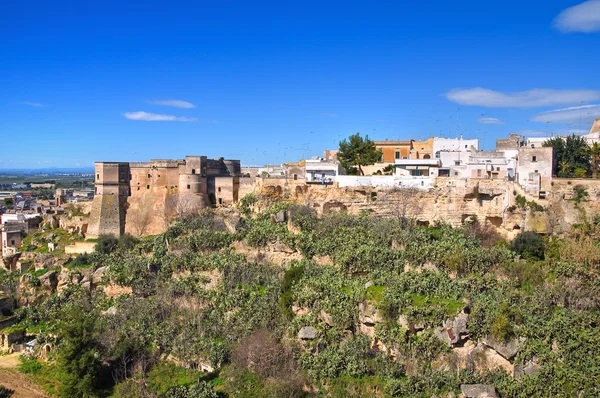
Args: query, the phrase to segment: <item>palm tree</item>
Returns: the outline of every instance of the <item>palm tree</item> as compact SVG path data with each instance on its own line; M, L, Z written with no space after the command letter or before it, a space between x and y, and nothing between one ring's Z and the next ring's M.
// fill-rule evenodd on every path
M570 164L564 161L560 161L558 165L559 167L559 177L563 178L568 177L568 175L570 172L571 167Z

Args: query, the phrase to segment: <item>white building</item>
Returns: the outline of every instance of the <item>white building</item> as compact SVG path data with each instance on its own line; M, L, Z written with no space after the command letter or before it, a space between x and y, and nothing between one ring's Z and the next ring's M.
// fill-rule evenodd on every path
M305 179L307 183L332 183L338 175L342 174L342 169L339 163L316 157L311 159L307 159L305 162Z
M440 159L395 159L395 175L399 177L406 177L410 176L415 177L436 177L438 174L438 170L440 166Z
M525 190L529 192L537 192L550 189L552 178L553 154L553 148L549 147L522 147L519 151L517 172L518 172L517 180L520 186Z
M433 144L433 151L435 159L440 159L441 155L441 152L448 151L456 152L457 151L467 152L474 148L475 150L479 149L478 144L478 139L463 139L462 136L459 138L450 138L434 137Z
M543 143L552 138L554 137L528 137L526 140L526 146L530 148L536 148L543 147Z
M505 151L479 151L474 149L468 152L462 151L442 151L440 154L441 165L439 169L439 177L472 178L499 179L514 178L516 171L516 158L507 157Z

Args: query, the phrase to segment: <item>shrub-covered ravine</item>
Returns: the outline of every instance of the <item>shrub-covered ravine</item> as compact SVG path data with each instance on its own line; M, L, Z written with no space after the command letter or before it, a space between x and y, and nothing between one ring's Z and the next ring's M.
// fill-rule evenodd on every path
M55 270L55 280L36 271L25 278L3 272L0 282L5 295L14 297L17 307L12 314L18 321L9 330L24 330L38 342L24 358L20 370L50 393L62 397L386 397L451 397L475 384L501 397L600 397L600 251L595 224L562 237L548 237L525 231L508 243L485 226L470 224L455 228L442 224L425 227L398 219L334 212L320 219L307 207L279 203L257 214L246 203L241 214L207 212L175 222L164 234L136 239L101 236L95 253L74 258ZM280 260L270 262L274 252Z

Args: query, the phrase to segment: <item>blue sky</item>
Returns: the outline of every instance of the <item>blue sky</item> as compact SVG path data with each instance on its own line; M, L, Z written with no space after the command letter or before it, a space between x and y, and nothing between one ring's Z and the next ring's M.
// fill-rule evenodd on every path
M58 1L6 1L0 16L0 168L87 166L98 160L138 161L153 158L179 158L194 154L241 159L244 164L280 163L320 153L356 131L377 139L424 139L430 136L479 137L485 149L492 149L496 138L511 133L537 135L587 131L594 117L600 117L600 0L583 1L431 1L423 2L373 1L316 2L214 1Z

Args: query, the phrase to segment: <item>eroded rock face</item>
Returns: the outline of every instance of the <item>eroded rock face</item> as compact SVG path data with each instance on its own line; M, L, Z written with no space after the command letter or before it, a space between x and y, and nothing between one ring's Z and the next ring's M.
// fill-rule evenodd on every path
M317 330L314 327L310 326L304 326L306 327L302 327L298 333L298 338L302 340L313 340L317 338L318 336Z
M524 341L525 341L525 338L512 339L507 342L499 341L490 336L486 336L482 341L482 343L498 352L502 356L509 361L513 359Z
M378 323L382 322L381 316L375 307L375 306L365 301L362 301L359 306L359 322L366 325L373 326Z
M55 257L51 254L45 254L37 253L34 259L34 266L36 270L45 268L49 268L53 267L56 263L56 261Z
M467 324L469 316L470 315L462 313L458 315L458 316L451 320L444 320L442 328L436 328L434 331L435 336L442 341L452 346L463 342L468 339L468 335Z
M466 398L498 398L495 387L490 385L478 384L464 384L460 386L463 394Z
M96 285L101 283L104 276L108 269L109 268L105 266L97 269L92 275L92 282L95 286Z
M431 364L436 369L447 371L455 371L458 369L472 369L478 372L496 371L501 370L510 375L514 375L514 366L494 350L482 344L475 344L472 340L467 340L463 346L457 346L452 349L452 352L439 358Z
M58 283L58 275L56 271L49 271L39 278L43 286L53 291L56 290Z

